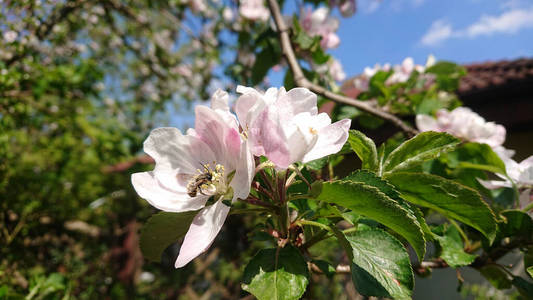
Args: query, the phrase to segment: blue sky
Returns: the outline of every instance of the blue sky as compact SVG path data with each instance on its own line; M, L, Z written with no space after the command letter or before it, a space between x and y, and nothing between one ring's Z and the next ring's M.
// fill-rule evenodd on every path
M387 63L400 64L405 57L412 56L417 64L424 64L428 55L432 54L439 60L448 60L463 64L467 63L513 59L521 57L533 57L533 0L357 0L358 9L355 15L349 18L341 18L336 8L332 13L339 18L340 24L338 32L341 42L339 48L328 51L342 63L344 70L348 77L361 73L364 67ZM193 124L193 110L175 112L170 125L183 128ZM281 86L285 72L271 72L268 77L272 86ZM287 0L284 13L288 14L295 10L297 1Z
M424 64L428 55L433 54L438 60L449 60L461 63L481 62L489 60L510 59L533 56L533 1L478 0L358 0L358 11L352 18L341 18L338 33L341 39L340 47L330 52L340 60L348 77L360 73L365 66L389 62L393 64L400 63L407 56L413 57L416 63Z

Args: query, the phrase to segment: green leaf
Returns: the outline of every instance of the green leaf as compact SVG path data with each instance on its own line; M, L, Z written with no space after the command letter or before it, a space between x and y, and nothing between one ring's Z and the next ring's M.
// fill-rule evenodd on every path
M316 170L321 170L322 168L326 166L329 160L329 156L326 156L321 158L313 160L309 162L305 163L305 165L308 169L318 171Z
M374 142L369 138L361 132L356 130L350 130L349 135L348 142L353 150L358 156L362 160L362 169L368 169L372 171L377 171L378 167L378 159L376 146Z
M533 221L531 217L526 213L520 210L507 210L500 213L504 218L504 222L500 224L500 233L505 237L522 237L526 239L533 239Z
M383 193L377 188L360 182L344 181L336 181L323 183L322 193L317 199L323 201L339 205L352 210L356 213L364 215L375 220L392 229L406 239L414 248L420 260L424 257L425 249L425 241L423 232L417 220L404 208L400 204Z
M458 220L478 230L492 243L495 237L497 228L496 221L494 214L487 204L484 202L478 192L470 188L444 178L430 174L398 172L390 174L385 177L389 182L395 186L405 200L417 205L430 208L450 218Z
M495 173L506 174L506 170L505 165L498 155L494 153L491 147L486 144L472 143L466 143L454 151L449 153L446 158L448 166L452 168L468 168L481 170Z
M244 271L242 288L252 294L260 300L264 300L299 299L305 291L308 284L308 268L306 263L300 252L294 246L289 245L283 248L261 249L254 257L246 267Z
M160 262L162 253L168 246L182 238L183 238L188 230L193 219L197 213L197 211L191 211L189 212L176 213L170 212L160 212L152 216L142 228L140 236L140 247L144 257L151 261Z
M533 284L520 277L516 276L512 279L512 283L517 289L521 295L525 297L525 299L532 299L533 295Z
M455 268L468 265L472 263L475 259L477 255L470 254L465 252L464 249L463 241L458 231L455 227L451 226L440 231L434 229L434 237L438 242L442 250L440 257L445 260L448 265Z
M361 294L365 296L372 296L393 298L398 299L409 298L412 292L414 285L414 277L410 263L409 256L403 245L396 239L386 232L377 228L366 228L360 227L358 231L346 236L352 251L352 263L351 267L352 275L352 279L357 290Z
M317 45L313 50L311 54L313 61L315 64L320 65L327 63L330 60L331 56L324 51L320 46L320 44L317 40L316 46Z
M479 269L479 270L483 277L489 281L492 285L498 289L507 289L511 288L512 284L512 280L506 272L502 270L500 266L494 265L486 265Z
M389 154L383 165L383 170L385 174L405 170L422 163L425 161L433 159L444 153L452 150L459 144L460 140L446 133L441 133L429 131L418 134L418 135L413 138L403 143Z
M524 256L523 260L526 271L529 275L529 276L533 278L533 246L530 246L524 249Z
M343 179L344 181L348 180L351 181L362 182L368 185L373 186L377 188L383 193L392 199L398 202L403 208L407 210L411 218L413 218L417 220L423 231L426 239L432 239L433 235L431 231L426 223L424 218L422 214L419 209L415 207L411 207L411 205L403 199L401 197L398 191L396 191L394 186L389 183L385 180L379 177L375 173L365 170L357 170Z
M281 58L281 55L274 45L268 45L267 47L263 48L259 54L258 54L254 64L252 68L252 84L255 85L259 84L264 78L267 74L271 67L277 64Z

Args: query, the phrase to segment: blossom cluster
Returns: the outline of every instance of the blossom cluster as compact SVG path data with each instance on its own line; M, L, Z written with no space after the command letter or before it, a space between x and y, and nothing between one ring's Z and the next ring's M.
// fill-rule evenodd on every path
M336 48L340 43L340 39L336 33L339 26L339 20L331 16L329 8L325 7L321 7L313 11L310 8L302 9L301 13L300 24L303 30L311 36L321 36L321 48L326 49Z
M138 194L156 208L171 212L198 211L185 237L175 264L176 268L182 267L209 248L222 226L231 208L226 203L248 198L255 171L255 156L266 156L278 170L287 169L292 164L298 162L308 162L338 152L347 140L351 120L346 119L333 123L327 114L317 112L317 95L304 88L295 88L287 92L283 87L279 89L271 88L262 93L252 88L239 86L236 91L241 94L235 104L235 115L231 112L228 103L229 95L220 89L212 96L211 107L197 106L195 110L195 127L182 134L177 128L158 128L152 131L144 143L144 151L155 159L155 167L153 171L132 174L132 183ZM207 205L210 198L215 200L214 204Z
M437 111L435 117L424 115L416 115L416 125L420 131L428 131L447 132L466 141L472 142L483 143L489 145L505 164L507 176L503 174L496 174L503 180L478 180L486 189L496 189L504 187L512 188L514 184L520 192L520 202L521 206L526 206L531 200L533 185L533 155L519 163L511 158L514 154L514 150L507 149L503 146L506 136L506 130L504 126L491 122L487 122L479 115L468 108L464 107L459 107L451 111L443 110Z
M366 67L361 75L354 79L354 85L358 90L363 91L368 91L370 79L378 72L381 71L388 72L392 70L393 72L390 76L385 83L388 85L393 85L393 84L406 82L410 77L414 71L419 73L423 73L427 68L435 64L435 59L431 54L427 60L425 66L421 65L415 64L413 58L408 57L403 60L401 64L392 66L388 63L383 65L377 64L373 67Z

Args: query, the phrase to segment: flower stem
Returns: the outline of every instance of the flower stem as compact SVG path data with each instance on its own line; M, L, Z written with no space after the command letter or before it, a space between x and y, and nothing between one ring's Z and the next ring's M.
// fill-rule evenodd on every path
M277 210L278 208L278 207L274 205L267 202L263 201L256 197L252 195L250 195L245 199L241 201L243 201L250 204L258 206L260 206L271 209L272 210Z
M465 248L470 248L471 246L470 242L466 234L462 229L458 223L451 219L449 219L450 223L456 228L463 239L465 243Z

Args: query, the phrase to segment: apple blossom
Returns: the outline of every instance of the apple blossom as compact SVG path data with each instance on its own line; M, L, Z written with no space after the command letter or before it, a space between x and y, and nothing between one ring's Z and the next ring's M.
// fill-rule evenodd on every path
M436 118L426 115L416 115L416 125L420 131L428 131L447 132L467 141L485 143L492 147L500 146L505 142L506 131L504 126L491 122L487 122L480 116L469 108L463 107L459 107L450 112L444 109L437 111Z
M280 169L285 169L295 162L307 162L338 152L347 140L351 120L345 119L332 124L329 116L325 113L318 114L317 101L317 96L306 88L294 88L287 92L282 86L279 90L272 87L263 94L252 88L237 86L237 92L242 94L237 100L235 108L237 116L250 143L252 153L258 156L264 155L268 158Z
M358 76L354 79L354 86L361 91L367 91L369 87L368 85L371 78L379 71L389 72L392 68L393 72L387 79L385 83L389 85L406 82L411 76L413 71L417 71L419 73L424 73L427 68L435 64L435 58L433 55L429 55L424 66L423 65L415 64L413 59L410 56L404 59L401 64L392 66L388 63L383 65L377 64L372 68L366 66L363 73ZM433 77L432 74L422 74L421 76L430 82Z
M252 20L257 20L266 21L270 17L270 13L268 9L264 6L263 0L240 0L239 12L244 18Z
M3 33L4 42L5 41L7 43L11 43L15 41L18 35L18 33L12 30L10 30Z
M496 174L504 180L485 180L477 179L486 189L496 189L504 187L513 188L513 182L520 191L521 191L519 196L520 206L524 207L531 202L532 191L533 187L533 156L531 156L519 163L510 158L500 154L500 156L505 164L508 177L506 177L500 174Z
M158 128L152 131L144 144L144 151L155 160L155 167L153 171L132 174L132 183L138 194L156 208L171 212L179 212L200 210L193 220L185 237L175 264L176 268L182 267L209 248L221 228L230 209L222 200L232 200L243 199L248 196L254 169L254 161L246 142L241 139L235 117L229 111L227 94L219 90L212 97L211 108L204 106L196 106L196 114L195 129L190 129L185 136L176 128ZM212 196L216 201L213 205L205 207L207 200Z
M339 20L329 15L329 9L326 7L321 7L312 12L310 9L304 10L302 12L301 26L309 35L314 36L322 36L321 47L325 49L331 48L335 48L340 44L340 40L336 33L339 25Z
M315 71L320 74L324 74L329 73L329 74L333 80L338 81L343 81L346 77L346 75L341 64L338 60L334 58L330 58L327 62L327 63L320 65L316 65L312 63L312 66Z
M339 10L342 16L346 18L351 16L355 14L357 6L356 5L356 1L354 0L341 0L339 4Z

